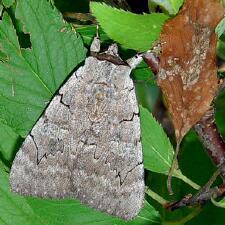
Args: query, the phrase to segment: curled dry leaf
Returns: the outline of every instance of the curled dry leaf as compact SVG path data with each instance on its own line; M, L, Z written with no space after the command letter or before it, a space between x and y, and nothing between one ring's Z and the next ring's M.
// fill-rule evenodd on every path
M175 130L177 141L179 143L192 126L198 122L207 110L208 110L217 90L218 86L216 59L216 47L217 37L215 33L215 28L224 15L224 8L220 0L186 0L182 9L176 17L166 22L160 37L161 49L160 61L158 77L158 83L167 101L172 120Z

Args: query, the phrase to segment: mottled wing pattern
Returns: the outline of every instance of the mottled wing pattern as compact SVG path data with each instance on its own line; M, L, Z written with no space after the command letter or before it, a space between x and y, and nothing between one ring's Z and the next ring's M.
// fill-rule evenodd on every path
M182 9L177 16L166 23L161 34L160 41L162 48L162 52L160 56L160 67L158 75L158 83L161 88L168 103L169 109L175 129L177 139L179 142L189 130L204 114L209 108L218 87L216 59L216 47L217 39L214 29L224 15L224 9L220 0L186 0Z
M138 110L133 82L130 78L131 67L123 65L116 65L107 61L101 61L93 57L86 58L85 65L76 72L71 77L59 91L59 94L55 96L44 113L33 128L17 154L12 167L10 177L11 188L15 192L25 195L54 198L77 198L91 206L97 209L125 219L130 219L137 215L142 206L144 195L144 187L142 149L140 139L140 130Z

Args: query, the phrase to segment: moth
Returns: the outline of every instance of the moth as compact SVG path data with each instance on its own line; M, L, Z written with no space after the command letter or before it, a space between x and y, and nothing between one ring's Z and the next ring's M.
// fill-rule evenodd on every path
M23 143L14 160L10 175L11 190L22 195L34 196L44 198L62 199L67 198L77 198L82 202L96 209L127 220L131 219L137 215L142 207L144 196L144 170L140 134L139 111L133 82L130 76L132 69L141 61L141 57L135 57L125 62L119 58L117 45L113 44L103 54L95 53L96 57L91 56L86 59L84 66L80 67L59 90L33 128ZM99 38L95 38L90 50L97 52L100 50ZM108 58L113 60L103 60Z

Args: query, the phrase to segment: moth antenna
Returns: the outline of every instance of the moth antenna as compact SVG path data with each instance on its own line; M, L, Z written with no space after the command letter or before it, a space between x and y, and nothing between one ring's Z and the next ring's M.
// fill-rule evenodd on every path
M157 75L157 74L159 71L159 58L155 53L151 51L147 51L144 55L143 53L143 58L146 63L155 75Z
M96 28L96 35L93 40L92 45L91 43L90 50L91 54L99 53L100 51L101 45L99 35L99 25L97 25Z
M167 188L170 195L173 195L174 194L172 188L172 176L174 171L178 165L177 159L180 148L180 141L178 141L176 147L175 153L172 161L172 164L169 171L167 181Z
M96 28L96 36L99 40L99 25L97 23Z

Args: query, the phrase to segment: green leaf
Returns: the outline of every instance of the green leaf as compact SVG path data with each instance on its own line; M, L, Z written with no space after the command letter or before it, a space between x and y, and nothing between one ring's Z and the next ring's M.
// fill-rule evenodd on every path
M144 158L144 165L146 169L155 172L165 174L167 175L171 166L173 158L174 152L173 147L170 142L164 131L152 115L148 110L140 106L141 128L141 134L143 150ZM174 170L174 176L182 180L187 183L195 189L199 189L199 186L197 185L182 174L180 170Z
M144 162L145 168L154 172L160 173L167 174L170 168L173 157L174 152L173 147L161 126L157 122L149 111L142 107L140 107L141 127L143 152L144 154Z
M96 18L103 29L107 34L110 38L119 43L126 48L132 49L140 51L145 51L151 48L153 43L158 39L161 31L162 26L168 18L166 15L157 13L148 14L140 15L135 14L122 10L116 9L101 3L91 2L90 7L93 14Z
M0 24L0 49L8 57L7 61L0 62L0 69L1 73L0 82L0 121L9 126L18 134L24 137L29 132L55 92L59 87L68 75L84 58L86 53L81 38L72 30L71 26L64 22L57 9L46 0L17 0L16 16L24 25L24 32L30 33L31 48L23 49L20 47L16 33L9 15L5 13Z
M9 187L8 178L8 174L4 171L4 167L0 165L0 200L1 204L0 209L0 224L5 225L18 225L22 224L31 225L29 224L37 225L41 224L45 225L49 224L43 221L36 215L34 213L31 207L27 204L26 199L10 192Z
M9 191L8 174L4 170L3 166L0 165L0 204L1 202L0 211L0 224L9 225L78 225L121 225L148 225L159 224L160 220L159 217L159 213L150 205L146 201L141 213L137 217L137 218L129 222L126 222L115 217L109 216L103 213L97 211L79 203L77 200L47 200L29 197L23 197Z
M222 35L225 31L225 18L223 18L217 26L215 30L216 34L217 32L218 37L222 36Z
M147 64L143 61L132 71L132 78L136 81L148 82L152 84L155 84L155 76L151 70L149 68Z
M14 132L11 128L4 124L0 123L0 157L5 160L7 161L11 161L13 158L16 150L19 143L20 136Z
M114 225L114 224L119 225L147 225L158 224L160 220L159 219L159 214L149 203L145 202L145 206L137 218L129 222L126 222L115 217L113 217L97 211L79 203L78 201L74 200L62 200L64 201L32 199L30 197L27 201L32 208L36 215L40 216L44 221L49 221L49 224L54 225L84 225Z
M16 0L2 0L3 5L8 8L9 7L13 5L15 1Z
M178 12L184 1L185 0L165 0L167 1L163 0L150 0L148 1L149 7L149 9L153 11L154 11L154 10L156 6L160 6L164 12L165 12L171 15L176 15Z

